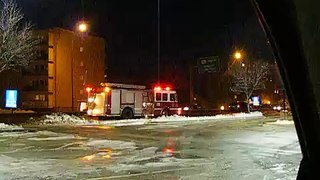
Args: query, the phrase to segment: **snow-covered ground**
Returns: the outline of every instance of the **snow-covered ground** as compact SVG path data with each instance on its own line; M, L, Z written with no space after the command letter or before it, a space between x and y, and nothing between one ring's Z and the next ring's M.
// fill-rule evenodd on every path
M262 179L266 180L273 179L295 179L301 155L295 130L293 124L249 124L244 121L209 121L181 126L175 124L149 123L147 129L133 126L106 128L97 128L101 126L66 126L62 127L50 126L35 132L8 132L0 133L0 179L88 179L96 177L103 179L192 179L226 179L237 180L241 179L250 180Z
M143 119L145 118L137 119L115 120L108 120L104 121L90 120L72 115L69 115L61 113L56 113L49 115L43 116L40 120L40 125L68 125L72 126L77 125L107 125L116 127L123 126L132 126L148 124L153 123L159 123L182 122L198 122L215 121L241 119L245 119L260 118L264 115L260 112L253 112L249 114L247 113L239 113L223 115L210 116L196 117L172 116L166 117L160 117L152 119Z
M269 124L282 125L293 125L294 123L294 121L292 120L278 120L274 122L270 122Z
M2 123L0 123L0 132L9 131L16 131L23 130L23 128L21 126L11 125L6 124Z

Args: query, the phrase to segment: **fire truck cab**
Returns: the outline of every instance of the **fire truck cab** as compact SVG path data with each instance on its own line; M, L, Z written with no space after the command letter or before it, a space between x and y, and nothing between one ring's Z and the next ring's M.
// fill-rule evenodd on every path
M181 113L181 108L179 108L178 101L177 92L169 87L164 87L158 86L153 89L153 90L149 91L148 96L148 102L144 102L143 105L143 113L145 117L149 117L164 116L162 115L167 116L176 114L180 115Z
M120 117L124 119L131 119L135 117L143 117L143 102L147 100L142 98L148 98L148 92L145 86L133 85L128 84L108 83L101 83L101 87L97 88L91 88L91 90L88 94L87 110L87 114L92 117Z

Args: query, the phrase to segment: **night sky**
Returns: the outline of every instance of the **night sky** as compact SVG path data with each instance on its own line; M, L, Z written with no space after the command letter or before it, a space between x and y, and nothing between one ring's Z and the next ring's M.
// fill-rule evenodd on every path
M206 0L161 0L161 19L160 23L161 29L160 33L161 39L161 60L160 65L162 81L174 83L182 88L188 85L188 64L195 64L195 59L202 56L215 55L221 58L222 64L230 60L230 54L236 49L243 49L249 58L260 59L272 59L266 40L248 0L226 0L222 1ZM77 20L84 19L89 21L91 26L90 33L104 38L107 44L106 51L108 81L116 81L129 83L148 84L157 80L157 0L17 0L21 6L28 20L32 21L36 28L62 27L72 29Z

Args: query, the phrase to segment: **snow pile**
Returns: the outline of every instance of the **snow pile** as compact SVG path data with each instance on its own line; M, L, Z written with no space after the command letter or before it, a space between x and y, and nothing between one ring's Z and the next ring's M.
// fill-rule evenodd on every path
M41 119L40 124L45 125L83 125L92 124L96 124L97 122L87 120L84 118L79 117L74 115L69 115L61 113L54 113L52 114L43 116Z
M151 121L148 119L127 119L123 120L115 120L101 121L100 124L112 126L116 127L127 126L131 126L142 125L146 124Z
M93 120L89 120L74 115L70 115L59 113L55 113L50 115L46 115L42 117L40 124L45 125L105 125L117 127L126 126L135 126L148 124L153 123L177 122L186 122L191 121L198 122L202 121L221 120L228 120L243 119L260 118L265 116L260 112L254 112L250 113L239 113L223 115L209 116L203 116L191 117L179 116L175 115L167 117L164 116L153 119L135 119L115 120L99 121Z
M204 116L190 117L178 116L176 115L167 117L163 116L155 119L151 119L150 122L164 122L183 121L199 121L218 120L225 120L242 119L246 119L255 118L264 117L262 113L260 112L254 112L250 113L239 113L222 115L210 116Z
M9 125L2 123L0 123L0 132L9 131L19 131L24 129L20 126L13 125Z
M294 121L292 120L278 120L275 122L268 123L268 124L283 125L293 125L294 123Z
M166 117L164 116L152 119L136 119L116 120L100 121L99 124L101 125L105 125L117 127L126 126L132 126L143 125L153 123L157 123L178 122L192 122L190 121L198 122L202 122L214 120L216 121L223 120L247 119L254 118L259 118L264 117L262 113L260 112L254 112L250 113L240 113L224 115L208 116L204 116L188 117L175 115Z

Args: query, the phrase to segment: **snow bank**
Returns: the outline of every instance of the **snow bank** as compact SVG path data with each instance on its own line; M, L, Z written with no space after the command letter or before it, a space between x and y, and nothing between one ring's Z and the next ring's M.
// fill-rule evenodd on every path
M260 112L253 112L251 113L240 113L230 114L211 116L202 116L192 117L176 116L165 117L163 116L155 119L151 119L150 122L163 122L182 121L196 121L221 120L225 120L242 119L246 119L253 118L264 117L262 113Z
M69 126L76 125L106 125L115 127L128 126L135 126L153 123L172 122L184 122L193 121L197 122L202 121L219 120L223 120L246 119L263 117L262 112L253 112L251 113L240 113L224 115L208 116L187 117L174 115L175 116L164 117L160 117L153 119L137 119L115 120L99 121L93 120L89 120L73 115L69 115L61 113L55 113L50 115L46 115L41 118L40 124L45 125L71 125Z
M52 114L43 116L40 121L40 124L45 125L80 125L97 124L97 122L86 120L88 119L83 118L73 115L69 115L61 113L54 113Z
M103 125L107 125L116 127L123 126L132 126L148 124L152 123L156 123L177 122L186 122L191 121L198 122L202 121L219 120L227 120L242 119L246 119L264 117L262 113L260 112L254 112L250 113L240 113L224 115L208 116L204 116L188 117L175 115L167 117L164 116L152 119L136 119L116 120L100 121L99 124Z
M293 125L294 123L294 121L292 120L278 120L275 122L268 123L268 124L283 125Z
M113 120L101 121L100 124L104 125L115 126L113 127L126 126L130 126L143 125L148 123L149 121L150 123L150 119L128 119L124 120Z
M12 125L8 125L3 123L0 123L0 132L9 131L16 131L25 130L20 126Z

